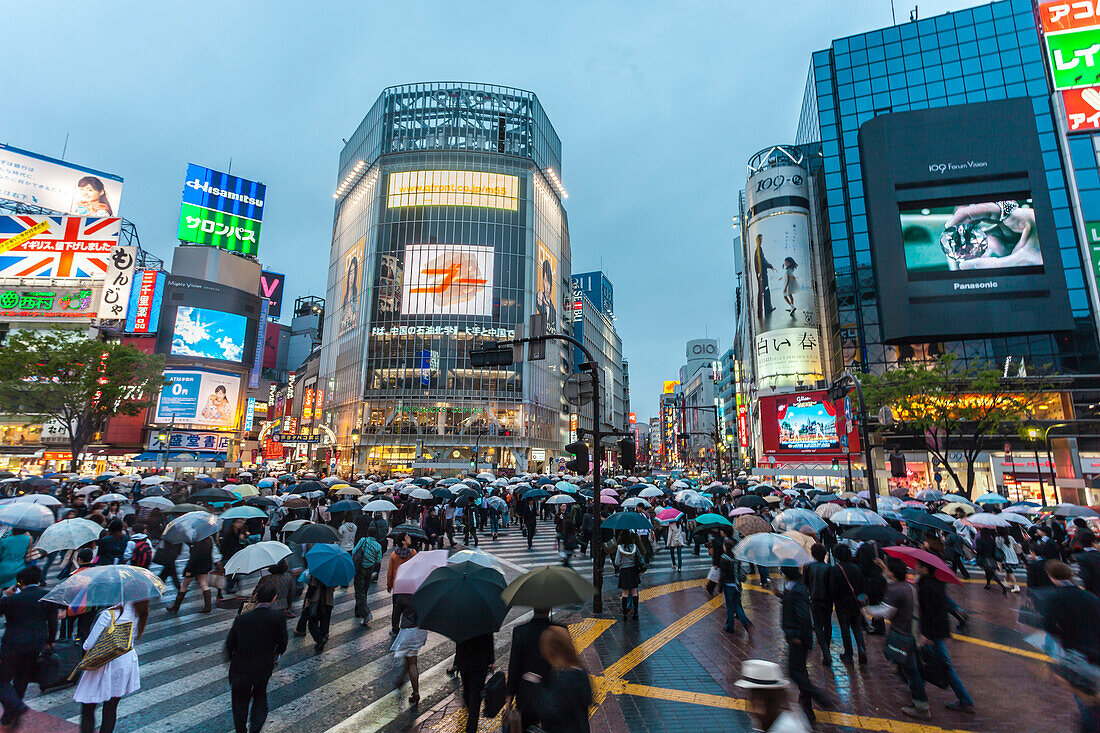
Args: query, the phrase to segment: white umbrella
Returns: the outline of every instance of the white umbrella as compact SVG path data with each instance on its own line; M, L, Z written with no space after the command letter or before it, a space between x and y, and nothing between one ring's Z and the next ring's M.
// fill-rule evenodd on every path
M384 499L375 499L364 504L363 511L370 512L385 512L396 511L397 509L396 505L389 501Z
M85 519L76 518L61 521L51 525L45 529L35 546L40 551L46 554L59 551L77 549L98 539L103 528L96 523Z
M676 480L672 485L672 489L690 489L689 484L680 480Z
M329 476L321 480L321 484L322 483L328 486L334 485L338 483L345 483L343 479L337 476Z
M431 492L426 489L417 487L408 493L408 494L412 499L429 500L433 498Z
M552 497L545 502L548 504L556 505L565 504L570 504L575 503L575 500L567 494L559 494Z
M502 561L490 554L477 550L472 550L466 549L454 553L447 559L447 564L455 564L467 562L498 570L503 574L507 571Z
M52 507L61 506L62 502L52 495L44 494L28 494L15 497L15 502L19 502L39 504L45 506Z
M153 496L155 497L148 497L138 500L137 504L144 507L167 509L173 508L175 503L165 497Z
M478 474L477 474L476 478L480 481L484 481L491 482L497 479L494 474L487 472L483 472Z
M167 482L172 482L171 478L160 476L148 476L140 480L141 485L155 485Z
M287 523L283 527L280 531L282 534L287 535L292 533L304 526L311 524L313 523L309 520L305 519L300 519L296 520L293 520Z
M964 520L975 526L993 528L1008 527L1010 522L1000 515L984 512L979 512L968 517Z
M115 493L106 493L95 499L92 504L115 502L123 503L130 501L127 497L121 494Z
M1025 526L1029 526L1032 524L1031 520L1020 514L1012 512L1002 512L1000 515L1006 522L1018 524Z
M628 509L640 505L649 508L652 506L646 499L639 496L636 496L625 500L622 504L622 509Z
M872 511L856 508L848 508L835 512L829 519L833 524L850 526L859 525L877 525L884 526L888 524L885 519Z
M90 485L79 488L74 491L75 494L87 495L96 491L101 490L101 487L94 485Z
M225 565L225 575L249 574L276 564L281 560L291 555L292 551L286 544L276 541L264 541L246 547L234 554Z
M638 496L646 499L653 498L661 496L664 492L660 489L655 487L650 487L643 489L639 492Z
M14 528L32 531L43 530L53 524L55 520L54 514L48 507L38 504L23 502L21 503L13 503L0 508L0 524L8 525Z

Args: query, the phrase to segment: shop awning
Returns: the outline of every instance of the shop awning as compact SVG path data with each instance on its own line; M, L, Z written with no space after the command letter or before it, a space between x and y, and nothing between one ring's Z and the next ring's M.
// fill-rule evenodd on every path
M173 468L203 466L226 460L226 453L211 453L177 452L169 452L168 459L168 466ZM164 452L144 452L134 458L130 463L135 466L143 466L154 467L164 465Z

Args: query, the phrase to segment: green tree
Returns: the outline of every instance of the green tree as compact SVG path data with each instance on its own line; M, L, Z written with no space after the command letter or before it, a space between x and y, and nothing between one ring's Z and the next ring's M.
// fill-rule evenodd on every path
M873 413L889 407L897 430L908 431L923 437L927 448L967 497L971 496L974 484L976 460L992 438L1016 434L1021 424L1039 414L1038 406L1049 401L1051 385L1035 378L1004 378L1000 370L986 366L961 366L954 354L946 354L929 363L910 363L880 375L868 374L861 377L868 410ZM961 477L948 460L949 454L962 455L966 475Z
M150 355L129 346L91 339L83 331L63 330L24 330L13 332L0 352L0 404L5 412L36 419L59 421L66 429L72 454L71 471L77 471L78 458L95 434L103 430L112 415L137 415L154 403L163 384L164 357L157 355Z

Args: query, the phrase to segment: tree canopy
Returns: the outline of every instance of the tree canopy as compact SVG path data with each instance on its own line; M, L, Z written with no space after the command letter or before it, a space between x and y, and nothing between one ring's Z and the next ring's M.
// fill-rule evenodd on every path
M59 421L66 431L72 453L71 470L76 471L79 456L95 434L103 430L112 415L137 415L154 403L163 384L164 357L151 355L129 346L89 338L82 330L15 330L0 351L0 403L6 413L38 419Z

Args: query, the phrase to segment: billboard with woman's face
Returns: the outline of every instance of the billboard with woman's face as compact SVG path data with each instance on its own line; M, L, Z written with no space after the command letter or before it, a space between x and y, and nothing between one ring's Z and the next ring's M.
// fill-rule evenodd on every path
M361 237L346 253L343 260L343 271L340 290L339 315L339 330L341 334L357 326L359 319L359 307L362 278L365 237Z
M22 150L0 143L0 198L83 217L97 218L118 216L123 178Z
M545 319L546 326L549 333L556 333L558 313L557 308L559 301L559 285L558 260L541 240L537 240L536 303L539 312Z

